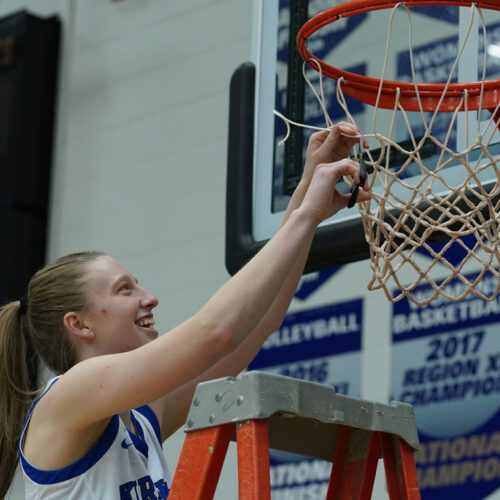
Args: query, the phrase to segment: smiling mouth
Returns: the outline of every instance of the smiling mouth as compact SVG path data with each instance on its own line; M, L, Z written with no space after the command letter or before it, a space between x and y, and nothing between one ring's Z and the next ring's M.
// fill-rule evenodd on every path
M155 323L154 319L150 318L146 318L141 320L136 323L139 327L144 328L153 328L155 324Z

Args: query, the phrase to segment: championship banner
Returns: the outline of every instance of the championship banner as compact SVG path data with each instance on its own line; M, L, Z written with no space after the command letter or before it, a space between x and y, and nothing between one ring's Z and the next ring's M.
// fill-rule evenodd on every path
M360 393L361 363L362 299L356 300L289 313L278 331L269 337L258 355L249 366L248 370L259 370L334 386L337 392L359 397ZM273 500L283 500L291 498L298 500L313 500L325 498L330 474L331 463L282 452L271 450L271 487Z
M470 500L482 499L500 487L500 297L489 303L471 294L459 302L452 302L442 297L421 308L405 299L394 304L392 320L392 342L391 398L414 405L422 449L415 455L422 500L440 500L444 498ZM478 288L486 293L497 286L498 279L487 273L480 281ZM464 286L459 279L454 279L446 287L451 296L458 296ZM423 285L415 290L422 299L432 293L431 286ZM479 276L473 273L465 276L470 280Z

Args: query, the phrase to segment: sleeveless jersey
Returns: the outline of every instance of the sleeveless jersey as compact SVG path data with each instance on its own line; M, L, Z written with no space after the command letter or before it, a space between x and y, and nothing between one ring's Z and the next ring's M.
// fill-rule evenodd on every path
M19 441L19 445L26 498L32 500L161 500L167 499L170 483L170 479L162 449L160 427L155 414L149 406L144 406L131 411L131 417L138 434L130 432L118 415L113 416L101 437L89 452L77 461L59 470L41 470L34 467L27 461L22 452L23 437L34 407L56 381L57 377L49 381L44 391L31 408L23 428Z

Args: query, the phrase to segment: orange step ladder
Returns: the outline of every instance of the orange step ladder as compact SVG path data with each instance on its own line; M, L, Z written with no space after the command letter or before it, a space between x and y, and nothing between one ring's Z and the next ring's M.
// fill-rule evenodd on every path
M378 460L383 459L388 492L390 500L421 500L413 451L419 446L413 408L403 403L380 404L338 394L329 386L253 370L236 378L225 378L199 384L194 395L185 430L187 434L170 490L169 500L208 500L213 498L230 440L235 438L237 447L239 500L271 500L269 448L290 452L333 462L326 500L366 500L371 498Z

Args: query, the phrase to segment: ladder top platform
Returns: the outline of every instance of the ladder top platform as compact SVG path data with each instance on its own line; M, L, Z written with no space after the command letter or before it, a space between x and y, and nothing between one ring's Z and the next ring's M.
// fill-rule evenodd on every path
M197 386L192 402L185 428L186 432L233 423L244 422L254 419L268 419L270 444L271 448L288 451L331 461L331 440L336 439L339 426L353 427L359 434L359 439L363 442L371 431L378 431L393 434L400 437L414 449L418 449L419 443L413 407L407 403L395 402L388 404L376 403L336 393L332 387L326 385L258 371L249 371L237 377L228 377L201 383Z

